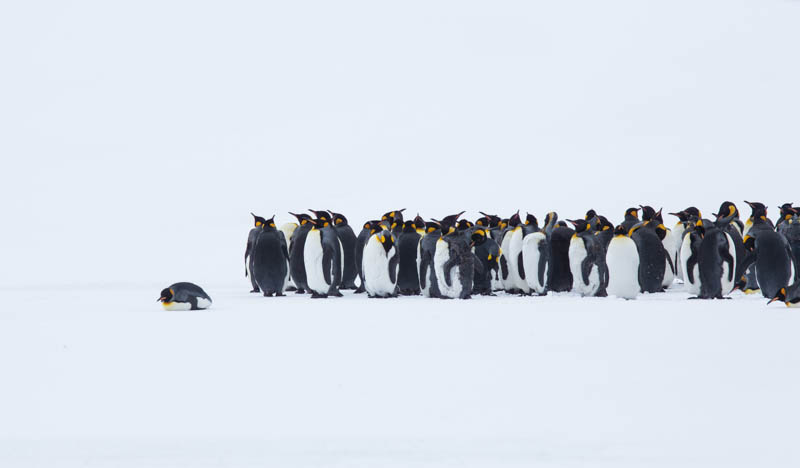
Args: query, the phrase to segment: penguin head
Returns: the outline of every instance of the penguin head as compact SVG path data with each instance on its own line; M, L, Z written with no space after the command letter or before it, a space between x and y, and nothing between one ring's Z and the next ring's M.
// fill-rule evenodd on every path
M472 228L474 225L473 223L465 219L462 219L457 222L456 229L459 231L466 231Z
M157 302L167 303L172 302L172 301L174 294L173 290L170 288L166 288L161 291L159 299L157 299Z
M615 237L620 236L628 236L628 230L622 225L618 225L614 230L614 235Z
M483 212L478 212L484 217L479 220L486 220L485 223L487 224L478 224L485 227L496 228L500 224L501 218L496 215L487 214Z
M750 218L754 220L761 219L759 220L766 221L767 211L766 205L762 203L758 202L753 202L745 201L751 208L752 212Z
M323 210L318 211L309 209L308 211L312 213L316 216L315 225L320 228L327 227L331 225L331 216L327 211Z
M424 229L425 227L425 222L418 212L413 221L414 225L416 229Z
M625 219L628 220L634 219L638 220L639 218L638 214L639 208L628 208L625 212Z
M755 250L755 241L756 241L755 237L749 235L745 235L743 239L743 243L746 250L751 252Z
M588 221L598 216L595 210L593 209L589 209L586 213L584 219Z
M786 303L786 288L784 287L777 291L776 295L767 303L770 304L775 301L780 301Z
M394 243L393 235L388 231L384 230L384 231L378 233L377 236L378 240L381 244L387 254L388 254Z
M583 219L579 219L575 220L566 220L574 226L575 231L575 235L582 234L582 233L590 231L591 225L587 220Z
M477 219L476 218L475 224L480 227L489 227L491 222L489 218L487 216L483 216Z
M425 222L425 230L426 234L429 234L442 229L442 227L440 223L435 221Z
M459 217L464 214L464 210L459 213L447 216L441 219L443 220L438 221L441 225L444 232L446 228L455 227ZM449 231L449 229L446 230Z
M378 221L369 221L365 226L366 229L369 229L370 235L373 235L382 232L384 229L382 222Z
M739 214L738 209L735 204L729 201L726 201L721 204L718 213L712 213L718 220L729 216L733 219L738 219L740 215Z
M485 229L478 227L473 232L471 236L471 240L473 245L482 245L486 240L486 233Z
M502 230L508 227L509 225L509 220L508 218L504 218L500 220L498 224L498 227Z
M336 213L332 211L328 210L332 218L332 222L334 226L338 226L343 227L348 225L348 221L346 217L342 214L340 213Z
M265 225L267 220L264 218L256 215L251 212L250 214L254 217L254 226L258 228L259 227L261 227Z
M562 220L557 222L556 221L555 227L560 228L568 228L568 226L566 222Z
M288 213L296 217L300 226L302 226L312 224L313 218L312 220L311 216L303 213L298 213L300 214L290 212Z
M642 216L641 217L642 221L648 221L654 219L656 213L653 207L645 205L640 205L640 208L642 212Z
M695 221L702 218L702 214L701 213L696 207L692 206L687 208L682 212L685 214L687 221Z
M603 215L598 216L594 227L596 231L606 231L614 229L614 225Z
M547 212L544 222L545 228L547 230L552 230L555 225L558 218L558 216L556 212Z
M781 219L787 220L791 219L795 215L800 214L800 209L793 207L793 203L785 203L779 207Z
M509 218L508 225L511 229L515 228L521 224L521 219L519 214L519 210Z
M403 222L402 231L402 232L407 233L412 233L416 232L416 225L415 221L410 220Z
M275 221L274 222L275 215L274 215L270 218L265 220L262 226L261 225L262 229L267 230L275 230L276 226Z
M678 217L680 223L685 223L687 222L689 218L688 214L684 211L678 211L680 212L670 213L667 214L677 217Z
M391 224L393 221L397 220L401 222L403 221L403 216L402 214L405 208L398 210L394 210L386 213L381 217L381 221L387 221Z
M646 222L646 225L650 226L654 226L657 235L659 239L663 241L666 236L667 232L667 228L661 223L654 219Z
M528 213L527 212L526 217L524 224L533 228L537 230L538 230L539 227L537 218L532 214Z

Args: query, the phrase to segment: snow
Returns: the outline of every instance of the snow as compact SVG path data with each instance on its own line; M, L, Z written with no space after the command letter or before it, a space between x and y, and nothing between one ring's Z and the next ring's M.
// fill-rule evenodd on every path
M465 301L421 298L369 299L346 292L345 297L312 301L307 295L272 299L249 293L244 277L239 288L205 285L215 304L209 311L165 312L155 301L159 286L68 288L46 291L29 288L3 291L5 306L0 316L0 366L5 372L0 394L0 466L130 467L153 466L698 466L796 466L800 459L795 440L798 405L800 350L795 339L800 317L783 306L766 306L763 297L736 293L733 300L689 301L682 291L643 296L637 301L558 294L541 297L481 297Z

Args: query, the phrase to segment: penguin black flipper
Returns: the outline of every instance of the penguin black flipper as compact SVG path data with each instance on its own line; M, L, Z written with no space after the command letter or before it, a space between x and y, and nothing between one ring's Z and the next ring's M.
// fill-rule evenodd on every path
M388 263L389 273L390 279L392 283L397 283L397 274L399 259L399 255L396 251L395 253L389 261Z
M331 270L332 272L332 263L334 262L334 258L333 252L329 249L323 249L322 267L322 271L325 282L329 285L332 285Z
M329 295L337 296L341 296L339 290L342 280L343 269L342 260L342 253L340 249L336 248L337 249L330 249L330 253L332 257L333 279L332 277L333 282L329 283L330 287Z
M669 267L673 274L675 274L676 270L675 266L672 260L671 255L666 255L666 260Z
M549 250L546 241L539 243L539 254L538 275L539 285L545 285L545 275L547 267L548 259L548 252Z
M588 255L582 262L581 267L581 271L583 283L588 286L589 284L589 276L594 265L593 259Z
M518 267L518 273L520 277L523 281L526 277L523 262L523 255L521 251L518 255L517 261Z
M501 277L504 281L508 279L508 274L509 274L507 262L506 257L505 255L501 255L499 264L500 262Z
M453 267L456 266L456 262L450 259L443 265L443 270L445 282L448 287L452 287L452 283L451 272Z
M728 281L732 282L736 272L734 271L735 265L735 260L731 255L728 249L727 243L719 245L719 252L720 256L724 263L728 263Z
M698 257L693 251L692 253L687 261L686 271L684 272L687 276L690 283L695 283L694 272L694 267L698 261Z
M474 270L480 275L482 275L486 273L486 269L483 264L481 259L479 258L477 254L473 252L472 254L473 256Z
M427 280L427 274L428 260L426 257L426 253L422 252L420 254L421 257L419 271L419 279L421 288L424 289L426 288Z

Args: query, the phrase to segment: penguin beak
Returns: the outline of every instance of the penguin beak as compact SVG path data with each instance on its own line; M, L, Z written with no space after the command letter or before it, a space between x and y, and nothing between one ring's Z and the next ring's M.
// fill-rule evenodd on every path
M164 297L159 297L161 298L157 299L157 302L162 302L166 300L166 298Z
M769 305L770 304L779 299L776 296L774 299L773 297L770 301L769 300L767 304Z

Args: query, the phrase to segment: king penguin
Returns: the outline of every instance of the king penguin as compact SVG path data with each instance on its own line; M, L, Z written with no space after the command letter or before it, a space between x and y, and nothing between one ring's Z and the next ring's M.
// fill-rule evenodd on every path
M178 282L161 291L160 298L156 301L162 303L165 310L201 310L209 308L212 303L210 296L198 285L188 282Z
M312 293L312 298L325 298L329 296L340 297L339 287L342 275L341 256L341 245L338 238L329 220L317 218L313 221L313 225L305 240L303 255L308 288Z
M436 222L428 222L426 225L426 233L420 242L420 248L418 257L419 267L419 276L421 291L423 296L436 298L440 297L440 293L433 263L436 250L437 242L442 236L442 227L440 223Z
M778 291L772 299L767 303L770 304L775 301L782 301L786 306L795 308L800 307L800 282L795 282L793 285L781 288Z
M252 274L261 292L268 297L273 295L282 296L285 288L288 275L288 265L289 257L287 245L283 232L277 230L273 217L265 221L255 243L252 255Z
M288 222L281 225L278 230L282 232L287 243L288 248L291 249L291 244L294 233L298 226L298 224L293 222ZM287 268L287 274L285 291L295 291L298 290L291 279L290 271Z
M639 277L641 288L641 292L653 293L663 291L663 283L665 271L667 267L667 254L662 244L662 240L657 230L658 225L656 220L640 222L630 228L629 235L636 244L639 255L640 272Z
M397 297L397 272L399 260L393 236L390 231L385 229L378 232L376 228L368 240L364 248L362 263L366 291L371 298L380 298Z
M471 235L473 245L472 250L475 256L476 267L473 282L473 293L483 295L493 295L492 279L497 278L499 267L498 261L499 253L499 247L495 241L489 236L487 225L478 225Z
M571 238L568 252L571 272L573 277L572 291L576 292L584 296L592 296L603 297L607 296L608 273L606 265L606 255L605 250L600 240L596 238L589 223L583 219L567 220L574 226L575 231Z
M254 219L254 227L249 232L244 256L245 266L245 276L250 278L252 288L251 293L256 293L260 292L257 284L252 274L252 251L259 233L266 220L262 217L256 215L250 212Z
M574 230L558 223L557 218L557 213L551 212L552 219L545 230L550 251L549 252L548 275L547 286L549 291L559 292L570 291L572 287L573 277L570 269L569 256L569 246Z
M795 276L791 247L784 236L768 228L758 229L754 228L750 229L748 234L744 238L744 245L748 253L745 259L745 267L754 264L757 281L763 296L769 299L773 298L780 289L790 284Z
M306 238L313 225L313 220L308 214L298 214L289 212L297 218L299 225L293 235L292 241L289 252L290 256L290 276L297 289L295 294L304 294L308 288L304 257L304 253Z
M538 228L538 222L534 217L532 221L530 218L526 219L526 224L523 229L525 235L522 241L522 266L519 270L524 273L524 278L531 291L539 295L545 295L547 292L547 272L548 266L549 248L546 235L543 230ZM545 225L550 226L552 219L552 213L548 213L545 218Z
M474 275L474 257L470 246L471 240L467 231L452 230L437 241L434 257L434 268L438 283L441 298L450 298L471 299L472 287Z
M507 291L526 295L530 294L530 287L524 279L524 273L519 269L524 267L522 255L523 240L524 236L523 225L518 211L509 220L509 229L511 230L504 235L502 250L507 253L507 262L508 274L505 282Z
M398 292L402 295L419 295L420 291L419 272L417 258L421 237L417 230L415 221L405 221L402 230L397 239L396 247L399 258L399 262L397 282Z
M735 283L736 261L736 252L731 235L727 232L727 228L733 218L733 214L722 218L708 227L704 224L698 226L702 239L697 252L698 256L697 260L700 284L697 298L704 299L721 299L727 296L733 289Z
M343 268L341 289L350 290L356 290L355 279L358 273L356 265L356 250L357 238L346 217L342 214L328 210L332 218L332 225L341 243L342 251L342 262Z
M621 225L615 228L614 235L609 244L606 256L606 260L608 271L608 282L607 291L610 295L625 299L635 299L640 291L639 276L639 256L635 242L628 235L628 231Z

